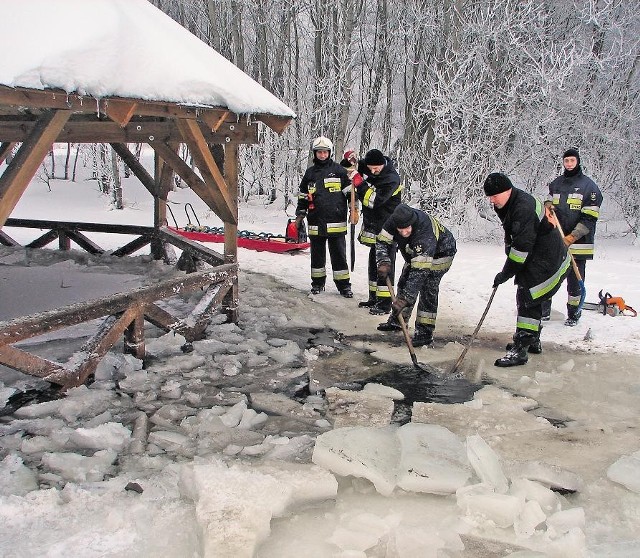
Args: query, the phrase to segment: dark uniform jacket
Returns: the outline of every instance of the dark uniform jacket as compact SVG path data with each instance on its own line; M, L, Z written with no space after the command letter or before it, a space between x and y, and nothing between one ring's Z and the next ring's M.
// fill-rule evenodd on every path
M358 239L360 243L369 246L375 246L377 237L386 221L390 217L394 210L401 201L402 186L400 184L401 179L395 168L391 159L385 157L385 166L379 175L372 175L366 165L360 161L358 165L358 171L366 181L356 190L358 198L362 205L363 224Z
M376 260L378 265L383 262L390 262L389 250L395 240L398 245L398 250L402 255L409 268L407 279L398 297L406 300L410 304L414 304L427 274L431 272L445 272L450 268L457 250L455 239L451 232L440 223L437 219L422 211L413 208L418 220L412 225L412 234L406 239L399 234L393 217L389 218L385 223L378 237L376 244Z
M314 158L314 164L306 170L301 182L298 197L296 215L307 215L308 221L308 235L313 236L335 236L346 235L347 229L347 219L348 199L351 185L346 169L329 158L324 161L320 161Z
M598 186L579 169L576 174L572 176L561 175L549 184L549 194L547 199L552 202L564 234L576 234L576 226L578 226L578 240L569 247L570 251L576 259L593 259L596 224L603 198Z
M547 217L543 203L528 193L514 187L508 201L504 207L496 210L505 232L505 250L507 257L503 270L509 278L515 276L515 283L526 290L530 302L550 299L560 286L570 266L570 257L562 237Z

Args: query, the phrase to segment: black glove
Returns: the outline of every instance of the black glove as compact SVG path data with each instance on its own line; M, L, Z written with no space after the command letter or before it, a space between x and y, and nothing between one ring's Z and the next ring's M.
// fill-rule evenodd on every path
M402 311L408 304L408 303L405 299L401 298L396 298L392 303L391 305L392 309L392 313L394 316L398 316Z
M512 276L503 270L496 274L493 284L493 288L495 288L509 280Z
M377 271L378 276L382 279L386 279L391 272L391 266L390 262L380 262L382 263L378 264Z

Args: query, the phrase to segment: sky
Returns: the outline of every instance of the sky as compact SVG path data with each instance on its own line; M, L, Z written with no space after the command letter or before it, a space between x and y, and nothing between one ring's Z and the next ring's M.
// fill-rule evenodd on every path
M418 361L433 366L434 376L416 374L400 335L377 332L379 320L356 305L367 297L366 250L358 246L353 299L344 299L330 287L319 296L309 295L309 252L285 255L239 250L240 322L229 325L218 315L191 353L182 353L183 338L148 328L147 364L113 351L100 363L94 384L69 390L64 398L37 399L0 415L0 553L4 556L148 557L221 556L379 558L518 556L638 556L640 552L639 380L639 319L586 313L576 328L564 327L564 295L555 296L552 317L542 332L543 353L514 369L496 369L491 362L502 354L515 325L514 286L502 285L456 379L447 374L480 318L504 258L499 225L481 220L483 243L460 240L454 264L442 282L435 348L418 348ZM4 5L0 36L5 45L20 45L26 17L42 38L0 60L0 84L36 87L47 85L99 95L150 96L215 104L224 99L234 111L280 109L269 95L223 69L233 90L220 90L217 80L201 82L200 62L215 64L209 52L174 72L185 79L166 81L149 63L148 44L171 65L166 49L192 40L141 0L95 2L89 19L83 2L32 2L18 10ZM3 316L16 316L113 293L158 280L171 271L143 256L127 259L0 248L0 291ZM124 179L124 211L113 210L83 165L77 182L33 180L11 215L17 217L151 225L153 201L135 178ZM627 238L609 237L618 224L613 213L601 217L596 258L587 267L588 301L602 288L640 307L640 249ZM239 206L240 229L284 233L287 215L278 198L272 205L257 199ZM62 362L98 325L90 324L58 331L23 347ZM395 419L399 397L412 398L416 387L447 393L463 381L477 384L472 400L451 404L418 399L409 409L410 422ZM0 370L0 401L44 390L42 382L4 368ZM169 200L180 226L185 226L184 204L192 202L203 224L220 225L188 189L172 192ZM155 24L145 31L127 32L138 10ZM94 240L108 250L122 245L124 240L104 234ZM17 241L27 242L42 232L6 228ZM173 310L187 312L194 299L168 301ZM394 375L414 382L399 395ZM390 373L388 384L366 380L381 372ZM51 41L50 29L65 31Z

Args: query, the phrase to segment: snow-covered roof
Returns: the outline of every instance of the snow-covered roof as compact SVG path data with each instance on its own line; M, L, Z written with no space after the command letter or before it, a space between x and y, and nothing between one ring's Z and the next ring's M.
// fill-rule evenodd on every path
M296 114L285 104L237 67L146 0L3 0L0 21L0 48L4 54L0 59L0 85L38 89L58 88L67 92L96 97L118 97L228 108L236 114L265 114L292 118Z

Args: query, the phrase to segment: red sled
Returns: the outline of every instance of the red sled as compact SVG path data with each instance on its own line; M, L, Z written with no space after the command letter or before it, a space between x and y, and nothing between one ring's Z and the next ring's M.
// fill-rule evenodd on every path
M310 242L295 242L287 241L285 237L274 235L263 234L259 235L249 234L245 235L241 234L238 235L238 246L247 249L277 253L289 252L303 250L310 247ZM168 227L173 231L189 239L201 242L224 243L224 234L211 232L189 231L173 227Z

